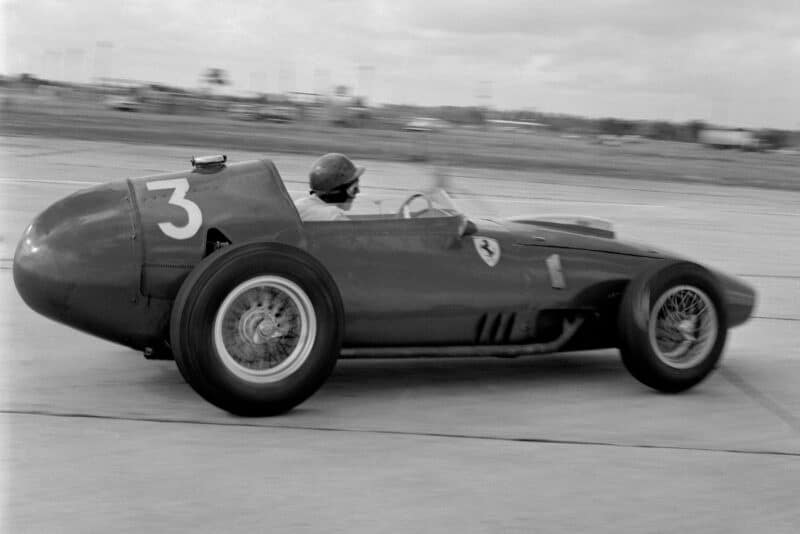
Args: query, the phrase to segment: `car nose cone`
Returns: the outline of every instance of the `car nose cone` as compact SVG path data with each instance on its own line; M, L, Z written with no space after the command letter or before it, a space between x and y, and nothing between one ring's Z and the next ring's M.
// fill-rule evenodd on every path
M78 192L55 203L38 215L26 229L16 249L13 265L14 282L21 297L34 310L55 320L86 330L93 331L104 322L102 315L107 314L123 294L129 299L135 296L138 289L135 260L134 220L126 182L99 186Z

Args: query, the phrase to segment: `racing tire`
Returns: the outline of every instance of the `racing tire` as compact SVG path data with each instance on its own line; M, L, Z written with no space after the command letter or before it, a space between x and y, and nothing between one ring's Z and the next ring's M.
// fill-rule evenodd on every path
M340 351L344 327L344 316L341 298L334 280L320 262L305 252L287 245L271 243L252 243L227 247L205 258L184 281L176 297L171 314L170 337L176 363L183 377L200 396L220 408L240 416L268 416L284 413L304 401L320 388L334 368Z
M705 379L717 364L722 354L727 335L727 318L722 294L714 276L705 268L689 262L679 262L646 271L630 282L623 296L620 307L618 321L622 362L629 372L642 383L661 392L676 393L687 390Z

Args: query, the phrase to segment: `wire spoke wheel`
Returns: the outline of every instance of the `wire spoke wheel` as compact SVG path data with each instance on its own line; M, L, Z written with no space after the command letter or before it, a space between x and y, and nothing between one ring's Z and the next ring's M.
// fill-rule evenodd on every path
M719 323L714 303L708 295L697 287L686 285L680 285L671 288L660 296L651 310L649 325L649 338L652 349L658 359L673 369L688 369L697 365L705 360L713 350L719 331Z
M344 310L336 283L322 264L304 251L287 244L254 242L231 245L204 258L185 279L175 299L170 318L170 339L176 363L182 375L197 393L215 406L241 416L269 416L285 413L315 393L330 375L339 356L344 328Z
M217 311L213 325L213 338L214 346L226 368L239 378L252 383L267 383L280 381L289 376L302 366L312 350L317 330L317 323L314 308L308 296L296 283L281 276L265 275L249 279L236 286L226 297Z

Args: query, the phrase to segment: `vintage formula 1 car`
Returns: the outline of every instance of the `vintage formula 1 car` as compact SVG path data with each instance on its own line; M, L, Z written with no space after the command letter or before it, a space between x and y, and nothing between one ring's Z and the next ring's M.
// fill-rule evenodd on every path
M655 248L623 242L603 220L563 217L470 218L458 210L444 192L415 193L389 214L355 215L348 221L302 223L275 165L267 160L230 164L223 156L194 159L191 170L114 182L77 192L51 205L28 226L15 252L13 275L20 296L35 311L73 327L144 352L149 359L174 359L185 380L205 399L230 412L245 415L269 415L287 411L311 396L324 382L340 357L460 356L510 356L617 347L628 370L641 382L663 392L678 392L696 385L712 371L721 356L728 329L746 321L754 308L755 291L741 281Z

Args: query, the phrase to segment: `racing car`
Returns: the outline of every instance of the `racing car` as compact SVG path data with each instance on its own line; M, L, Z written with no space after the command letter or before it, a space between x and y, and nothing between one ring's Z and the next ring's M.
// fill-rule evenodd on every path
M13 274L18 293L32 309L63 324L143 352L148 359L174 359L182 376L198 394L221 409L243 416L267 416L286 412L312 395L327 379L339 358L515 356L616 347L629 372L642 383L662 392L681 392L701 382L718 365L729 328L745 323L754 309L755 291L741 280L657 248L618 240L612 225L600 219L560 216L469 217L441 190L414 193L388 213L355 214L347 221L302 222L275 164L268 160L230 163L224 155L192 159L192 167L177 172L110 182L79 191L51 205L26 228L14 255Z

